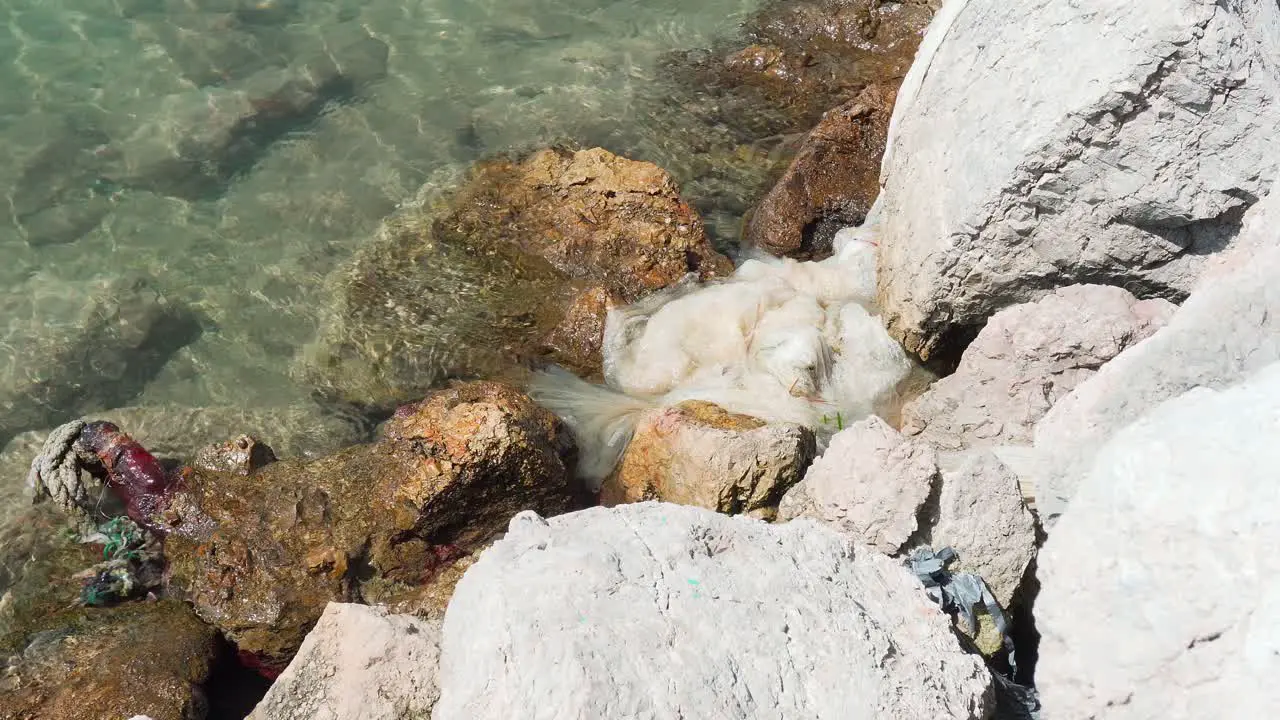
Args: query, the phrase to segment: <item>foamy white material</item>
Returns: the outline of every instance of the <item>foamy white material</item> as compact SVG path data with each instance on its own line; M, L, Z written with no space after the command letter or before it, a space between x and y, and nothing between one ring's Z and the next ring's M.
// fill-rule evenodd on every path
M836 255L817 263L767 257L748 260L728 280L700 287L682 286L610 313L605 332L604 363L608 391L561 372L540 375L534 382L530 394L569 423L579 441L583 459L580 470L587 478L600 479L612 468L642 411L691 399L711 401L728 410L775 422L794 422L813 428L823 440L831 433L882 408L911 369L911 362L874 315L876 246L868 237L869 229L849 229L836 235Z

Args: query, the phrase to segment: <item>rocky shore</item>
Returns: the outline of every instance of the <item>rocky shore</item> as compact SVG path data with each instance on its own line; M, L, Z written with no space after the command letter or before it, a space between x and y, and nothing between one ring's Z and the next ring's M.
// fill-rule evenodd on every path
M327 275L314 337L296 353L292 373L308 400L272 408L147 404L145 390L217 322L144 276L58 293L40 276L11 308L9 340L35 349L0 370L0 720L208 720L579 718L957 718L963 720L1264 717L1274 704L1277 659L1274 469L1280 462L1280 189L1280 7L1265 0L1089 0L1014 4L983 0L779 0L754 13L735 39L663 57L674 113L691 120L657 142L689 151L670 167L573 142L486 158L451 183L429 182ZM178 141L136 124L104 138L105 156L69 149L67 169L192 198L220 190L282 129L272 119L311 117L330 99L356 95L387 72L386 44L355 31L326 38L313 52L243 59L266 38L229 34L226 48L189 49L187 73L218 83L223 122ZM84 230L98 211L51 183L48 196L3 209L39 243ZM262 3L229 12L268 36L290 3ZM741 197L704 192L730 175ZM46 331L40 313L79 318ZM178 92L163 104L178 115L192 100Z

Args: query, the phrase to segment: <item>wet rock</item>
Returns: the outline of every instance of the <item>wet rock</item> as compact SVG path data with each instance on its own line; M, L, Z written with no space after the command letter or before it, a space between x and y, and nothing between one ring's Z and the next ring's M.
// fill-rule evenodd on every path
M1280 697L1273 679L1278 668L1280 564L1273 550L1279 540L1274 470L1280 460L1280 367L1274 361L1236 385L1195 388L1150 409L1112 435L1094 455L1067 510L1052 531L1039 560L1040 591L1034 614L1041 639L1037 680L1045 705L1056 716L1116 719L1168 717L1254 717L1267 714ZM1222 355L1222 345L1204 344Z
M186 604L173 600L130 603L112 608L86 611L75 624L45 631L31 637L21 652L7 659L0 681L0 718L38 718L50 720L98 720L105 717L126 718L140 713L156 720L199 720L205 717L208 703L200 686L208 678L217 647L215 631L198 620Z
M906 73L937 3L916 1L884 2L877 0L785 0L769 3L745 23L741 45L719 49L711 53L684 53L671 58L670 69L696 92L689 105L706 117L730 124L745 137L758 138L778 133L808 130L825 111L854 99L868 85L883 84L894 88Z
M602 286L595 286L585 290L572 301L560 322L541 340L540 347L542 351L556 359L559 364L583 378L594 380L603 380L603 355L604 335L607 316L610 309L625 304L620 296Z
M925 597L917 580L902 566L807 520L778 526L683 506L645 503L594 509L545 520L530 512L515 517L508 533L465 575L446 616L440 674L442 694L434 712L436 720L501 718L535 711L534 717L840 717L853 708L875 708L879 717L987 718L991 709L990 675L977 656L964 654L951 634L947 618Z
M398 720L429 716L439 696L437 676L440 650L440 622L428 622L408 616L390 614L383 609L361 605L330 603L286 670L279 677L248 720L283 720L361 718L372 720Z
M184 407L171 405L127 407L94 413L94 417L116 423L157 456L188 461L204 447L244 434L267 446L281 457L317 457L368 438L366 431L357 419L329 413L317 405L301 404L287 407L246 408L237 406Z
M747 243L773 254L804 260L819 260L830 256L835 233L845 227L862 224L879 191L880 163L896 90L875 84L864 89L858 98L826 113L815 128L806 136L790 166L753 212L745 233Z
M112 165L103 174L117 184L187 199L202 199L218 194L232 177L248 169L269 144L281 135L314 119L329 101L354 95L362 85L384 74L388 50L385 44L364 32L354 33L345 28L288 67L267 67L236 83L213 88L202 88L158 98L153 105L115 120L110 128Z
M387 411L426 392L446 379L499 375L555 327L572 300L574 289L548 262L509 245L497 245L484 252L473 252L465 241L434 231L430 210L414 210L385 221L374 241L360 248L352 262L329 277L334 304L326 309L318 338L304 349L295 371L300 381L314 388L322 400L332 404Z
M478 165L471 178L447 202L424 200L422 206L387 221L375 242L361 250L355 262L334 275L336 304L315 342L305 353L299 373L328 400L383 409L416 396L448 377L494 376L522 358L560 359L586 375L599 374L598 350L605 314L614 298L628 303L646 292L672 285L690 273L706 278L731 272L731 263L711 248L699 217L681 200L670 176L653 164L628 160L599 149L579 151L543 150L522 161L499 159Z
M904 437L878 417L873 416L836 433L826 452L813 463L802 481L787 493L779 507L778 520L785 520L807 517L829 524L857 541L886 554L898 553L917 532L921 513L938 478L937 456L928 444Z
M1121 352L1150 336L1166 323L1177 307L1162 299L1140 301L1122 288L1088 285L1061 287L1038 301L1008 308L996 313L965 351L956 372L940 380L903 409L903 432L931 442L946 454L974 448L1031 444L1034 426L1056 402Z
M745 513L771 515L785 492L799 481L816 452L814 434L803 426L791 424L769 424L748 416L728 412L713 404L701 401L689 401L656 412L640 422L615 471L603 483L600 502L607 506L655 499L679 504L698 506L729 514Z
M103 419L129 430L129 434L160 458L189 462L204 448L244 431L257 442L274 449L279 448L283 457L314 457L366 439L365 430L354 420L326 413L317 406L300 405L286 408L253 408L223 406L192 408L172 406L131 407L93 413L93 419ZM0 452L0 522L29 505L27 471L48 435L48 430L33 430L16 435ZM259 465L265 459L260 453L253 456Z
M183 590L202 618L219 628L242 652L267 668L282 669L329 602L360 599L363 587L376 577L379 592L457 581L440 571L491 540L515 513L528 508L551 514L568 511L579 495L567 469L574 461L571 440L559 421L512 387L481 381L442 390L396 413L377 443L357 446L312 461L280 460L247 476L192 469L158 521L169 528L165 546L171 586Z
M1037 510L1046 519L1061 513L1107 438L1153 407L1195 387L1223 388L1239 381L1280 358L1280 294L1273 279L1280 273L1280 254L1276 221L1280 216L1280 194L1273 191L1246 216L1245 228L1231 249L1207 271L1200 285L1175 313L1166 326L1141 343L1126 350L1056 403L1035 428L1035 448L1025 471L1035 486Z
M881 201L880 303L892 334L918 356L940 365L952 365L977 330L997 309L1038 298L1055 287L1086 282L1122 286L1140 297L1183 298L1190 291L1209 256L1227 246L1239 232L1243 213L1267 191L1280 166L1280 147L1268 129L1280 123L1280 79L1273 49L1280 41L1280 21L1274 3L1251 0L1226 7L1198 0L1058 3L972 0L943 7L900 91L885 160ZM1057 59L1068 55L1082 59L1065 75Z
M17 318L4 338L5 346L16 350L0 360L0 442L6 442L16 434L27 430L49 428L87 412L127 404L157 374L174 353L197 338L201 331L198 319L189 309L171 302L144 279L121 278L88 288L52 282L39 277L29 281L30 294L14 293L0 300L8 317Z
M959 555L950 568L953 572L971 572L983 578L1002 607L1009 607L1037 550L1037 534L1035 520L1025 505L1020 489L1018 476L990 452L979 452L971 455L959 470L943 474L937 507L927 532L928 544L935 548L952 547ZM997 632L996 650L1000 646Z
M111 608L82 606L83 571L104 559L101 547L81 543L65 517L51 502L33 507L28 505L19 515L0 523L0 719L92 719L145 713L158 720L203 719L204 697L199 686L205 681L215 654L215 632L197 619L186 605L172 600L128 602Z
M577 151L553 149L539 151L522 162L494 161L480 165L471 181L458 194L455 213L442 222L446 230L471 237L514 244L527 252L545 258L564 275L601 284L630 303L645 293L673 285L691 272L703 279L732 273L732 263L711 248L700 218L679 196L678 188L667 173L655 165L619 157L599 148Z
M241 435L233 440L206 446L196 453L192 465L202 470L230 473L246 476L277 460L274 452L270 447L248 435Z

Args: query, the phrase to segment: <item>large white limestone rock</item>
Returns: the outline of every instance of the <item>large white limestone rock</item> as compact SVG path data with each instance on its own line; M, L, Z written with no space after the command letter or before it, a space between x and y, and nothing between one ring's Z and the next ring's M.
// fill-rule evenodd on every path
M1119 353L1147 337L1166 324L1177 307L1163 299L1139 300L1122 288L1094 285L1075 285L1059 289L1036 302L1017 305L996 313L965 351L956 372L934 383L925 393L903 408L903 433L933 442L944 455L979 448L1031 444L1035 425L1055 403Z
M1280 160L1280 8L1274 0L1027 0L949 0L934 20L895 106L876 215L880 224L879 300L892 335L926 359L953 357L996 309L1037 298L1054 287L1079 283L1119 284L1140 296L1182 297L1192 288L1208 256L1232 242L1245 210L1267 191Z
M876 415L845 429L833 436L827 451L810 466L803 480L786 493L779 507L778 520L806 517L826 523L852 539L887 554L897 554L918 530L920 514L938 478L937 458L933 449L926 443L905 438Z
M1113 436L1099 452L1071 504L1057 524L1039 558L1040 592L1035 611L1041 641L1037 680L1048 717L1112 720L1268 717L1280 700L1280 565L1280 485L1275 481L1280 455L1280 366L1274 363L1241 384L1222 390L1197 388L1157 407Z
M918 581L899 563L863 547L855 547L830 530L808 520L776 525L684 506L642 502L610 509L596 508L544 520L531 512L514 517L508 535L488 550L459 583L445 619L440 698L433 720L652 718L749 718L894 719L990 717L992 679L979 658L961 651L945 617L930 603Z
M1034 483L1037 507L1043 518L1060 515L1101 446L1114 433L1156 405L1195 387L1225 388L1280 359L1280 248L1280 193L1272 192L1249 212L1244 228L1234 247L1214 261L1199 286L1165 326L1149 338L1123 352L1058 402L1040 422L1035 431L1036 455L1027 472Z

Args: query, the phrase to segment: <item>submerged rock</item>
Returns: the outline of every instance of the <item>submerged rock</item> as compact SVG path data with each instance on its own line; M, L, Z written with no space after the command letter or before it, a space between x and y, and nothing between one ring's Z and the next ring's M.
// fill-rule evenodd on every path
M1006 445L1031 445L1034 426L1054 404L1114 357L1153 334L1166 323L1177 307L1162 299L1140 301L1123 288L1079 284L1059 289L1035 302L1018 305L996 313L965 351L956 372L935 382L924 394L903 408L903 432L931 442L945 453Z
M809 521L777 526L677 505L642 503L609 509L597 508L545 520L530 512L513 518L509 532L463 577L445 619L436 720L505 718L638 717L758 718L777 717L988 718L993 708L989 674L979 658L961 651L946 620L903 566Z
M746 513L771 515L785 492L800 479L816 452L814 434L806 428L792 424L768 424L755 418L727 412L710 402L690 401L654 412L639 424L618 465L602 486L601 503L608 506L645 500L657 500L702 507L729 514Z
M170 585L186 594L201 617L217 627L246 655L268 668L282 669L329 602L360 599L364 586L376 578L379 592L390 593L389 584L410 588L457 581L440 571L498 535L513 514L529 508L553 515L571 508L579 495L567 468L573 459L571 440L558 421L512 387L482 381L438 391L420 403L400 410L374 444L355 446L315 460L280 460L248 475L191 469L156 521L165 525Z
M599 149L579 151L543 150L522 161L498 160L481 163L448 202L430 202L386 222L377 241L361 250L353 264L333 276L337 301L314 344L304 354L301 375L330 400L383 409L417 396L445 378L498 374L521 358L535 357L562 360L587 376L599 374L599 353L604 317L614 298L623 303L675 283L692 273L703 279L731 272L731 263L711 248L699 217L680 198L672 178L655 165L624 159Z
M33 279L30 296L15 294L1 300L14 320L3 339L6 346L22 350L0 358L0 444L23 431L49 428L85 413L128 404L161 369L178 350L195 340L202 331L195 313L163 296L147 279L125 277L91 287L88 292L74 286L51 283L42 278Z
M835 434L825 453L812 464L801 483L788 492L779 508L779 520L808 517L830 524L853 539L886 554L894 554L902 550L918 530L921 512L938 478L937 460L932 448L925 443L905 438L877 416L873 416Z
M1280 166L1280 147L1269 129L1280 124L1280 68L1274 50L1280 43L1280 11L1272 1L1252 0L1224 5L1203 0L1084 1L1076 3L971 0L949 3L932 26L899 95L885 160L880 208L880 303L892 334L923 359L953 364L966 343L998 308L1038 298L1059 285L1094 283L1123 286L1141 297L1182 298L1191 290L1208 257L1228 245L1239 232L1242 214L1267 191ZM1068 56L1079 59L1065 73L1059 59Z
M1167 717L1257 717L1267 715L1280 699L1280 691L1273 679L1280 668L1280 629L1276 604L1280 594L1280 563L1273 549L1280 540L1275 473L1280 457L1280 365L1273 362L1242 382L1222 389L1196 388L1154 407L1114 435L1096 452L1067 510L1052 531L1039 561L1041 589L1034 613L1041 637L1037 681L1047 710L1057 717L1088 717L1109 720Z
M804 260L823 259L831 254L834 234L842 228L862 224L878 193L880 165L896 91L879 85L868 87L855 99L826 113L804 139L790 166L753 212L745 233L745 242L773 254Z
M353 604L330 603L297 654L250 716L248 720L344 720L357 717L367 720L402 720L428 717L439 696L437 677L441 636L440 621L428 622L410 616L389 614L383 609Z
M218 194L233 177L249 168L269 144L285 133L316 118L328 102L354 95L364 84L385 75L388 47L359 27L344 27L318 39L317 46L299 54L300 60L286 67L266 67L237 82L221 87L204 87L155 99L154 105L115 119L106 130L113 141L105 156L111 160L102 175L118 185L148 190L159 194L195 200Z
M894 87L907 72L936 3L920 0L899 2L872 0L781 0L768 3L745 22L741 43L709 53L685 53L674 56L669 63L670 71L696 90L695 97L706 98L690 106L709 117L737 129L744 137L761 137L776 133L802 131L811 127L825 111L854 99L866 86L881 83Z

